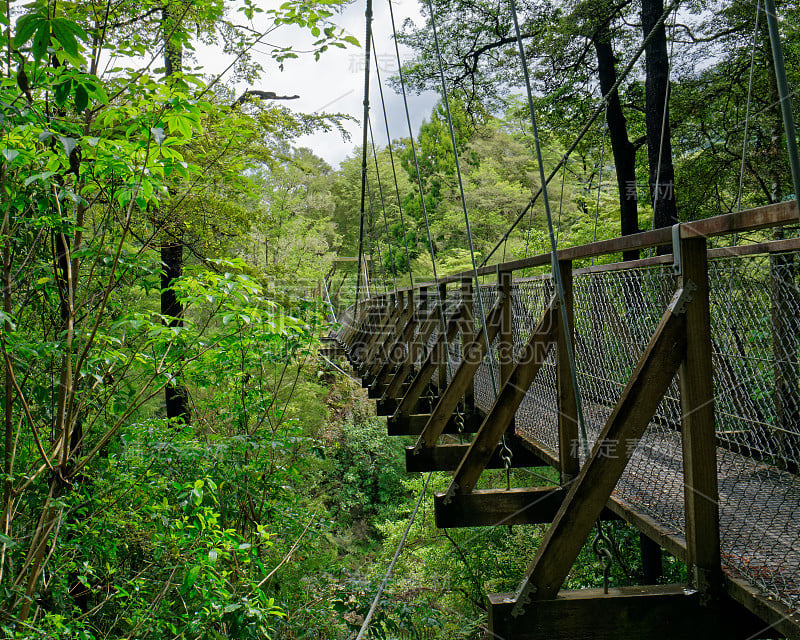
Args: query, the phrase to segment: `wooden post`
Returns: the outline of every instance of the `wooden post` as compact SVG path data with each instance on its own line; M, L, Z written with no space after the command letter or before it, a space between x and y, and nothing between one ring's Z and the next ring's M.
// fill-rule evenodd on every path
M563 259L558 264L564 291L564 298L569 327L564 327L563 322L559 322L556 369L560 471L562 484L567 484L578 475L579 467L578 444L579 440L577 407L567 347L567 339L571 340L574 346L574 315L572 261Z
M662 551L660 545L652 540L646 535L640 532L639 536L640 542L640 552L644 584L650 585L657 584L663 575L663 570Z
M508 302L503 307L498 345L498 356L500 371L499 387L503 386L507 381L514 367L513 322L513 307L511 300L512 272L498 270L498 279L499 295L504 296Z
M461 329L462 343L462 358L466 360L470 345L475 340L475 327L473 309L473 285L471 277L463 277L461 281L461 295L464 311L464 315ZM475 404L474 395L474 376L470 376L470 379L464 391L464 406L467 413L474 413Z
M506 299L501 316L501 322L498 343L499 377L498 393L508 381L515 366L513 330L513 301L511 296L512 290L512 273L508 271L502 271L498 270L498 294ZM515 415L513 415L507 426L506 432L514 434L515 430Z
M721 587L718 498L713 381L706 238L692 238L681 240L682 272L682 285L685 290L691 290L692 302L686 308L686 357L679 370L682 423L682 433L687 554L687 565L692 566L695 588L709 595L716 594Z
M776 422L773 438L778 467L797 474L797 464L793 453L800 442L796 434L796 425L800 424L800 404L797 363L798 357L797 338L798 324L793 297L796 290L794 283L797 267L792 253L770 253L770 277L774 391L773 401L775 410Z
M443 351L444 357L438 369L437 386L438 387L437 396L440 396L444 391L447 386L448 379L447 374L448 364L450 356L449 349L449 338ZM438 288L438 300L442 307L442 313L444 314L446 307L445 307L447 299L447 283L443 284L440 284Z

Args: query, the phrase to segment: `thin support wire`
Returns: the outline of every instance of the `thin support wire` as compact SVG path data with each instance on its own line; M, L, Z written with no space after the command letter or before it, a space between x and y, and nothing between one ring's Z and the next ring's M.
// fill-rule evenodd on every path
M418 510L427 491L428 485L432 476L432 472L429 472L425 480L424 484L400 541L396 549L393 557L375 596L371 606L364 620L357 636L355 640L361 640L366 637L370 622L377 608L381 597L392 575L394 568L406 541L417 514Z
M407 234L405 220L401 200L394 158L394 154L383 90L379 65L375 65L385 127L387 138L387 143L391 164L397 202L401 225L404 246L410 281L410 286L414 288L414 282L410 254L408 246ZM377 53L375 47L373 37L373 52L377 61ZM398 67L399 65L399 52L398 54Z
M372 144L373 156L381 203L388 252L390 258L392 258L391 272L393 281L394 289L397 290L397 282L394 264L394 260L391 248L391 237L389 231L384 196L382 188L382 183L378 164L377 155L372 126L371 119L368 121L370 137Z
M600 164L598 174L598 184L596 200L596 208L594 221L593 242L596 242L597 238L598 219L599 217L600 199L602 186L602 174L604 163L605 144L607 129L607 117L604 121L603 136L602 136ZM591 264L594 265L595 258L593 256L591 260Z
M529 73L520 31L515 0L510 0L511 9L518 48L525 81L533 135L542 188L543 201L547 221L551 247L552 270L560 303L561 318L564 328L569 327L564 289L557 257L557 247L547 189L547 181L545 177L544 165L534 107ZM588 438L583 413L582 401L578 383L573 341L569 331L564 330L563 334L569 362L571 381L573 386L577 411L578 424L583 450L588 460L589 449Z
M677 16L677 4L673 15L672 36L670 43L670 50L668 58L667 77L667 84L664 99L664 103L662 111L662 118L656 174L656 179L653 187L652 218L651 228L655 229L655 222L656 208L659 197L660 177L661 172L663 148L665 139L669 101L671 92L671 80L670 80L674 46L674 35Z
M436 53L437 57L443 97L458 181L461 201L464 215L474 280L476 286L478 305L487 349L491 349L486 322L486 316L482 298L480 294L479 281L472 234L466 202L460 165L445 79L435 20L435 16L431 0L427 1L429 9ZM493 358L489 357L489 364L490 372L495 398L498 394L497 383L495 379ZM506 304L511 304L509 299Z
M752 40L747 99L746 106L746 113L744 133L742 147L742 152L739 181L737 194L736 209L737 213L741 211L741 200L742 196L746 154L746 150L748 145L748 138L752 90L754 71L754 63L757 41L760 12L761 0L757 0L754 29ZM734 233L733 238L733 244L736 245L738 240L738 233Z
M370 57L371 28L372 14L372 0L367 0L365 15L366 25L365 68L364 84L363 113L362 163L361 176L360 217L359 229L358 260L356 290L355 312L357 316L359 301L359 295L361 287L361 273L363 257L364 223L365 209L368 131L369 103Z
M659 19L615 82L599 103L590 117L545 181L542 186L534 195L528 204L518 215L514 221L483 260L480 266L484 266L528 212L542 193L544 187L553 179L583 138L591 128L593 124L606 107L610 98L617 90L633 69L646 48L655 36L657 31L663 24L675 7L679 4L681 0L673 0L664 11Z
M445 299L438 285L439 281L434 248L425 201L423 184L420 171L408 105L403 74L392 4L392 0L386 0L389 6L398 71L404 105L409 137L418 185L422 211L423 213L432 264L434 280L437 284L436 288L439 299L439 313L442 333L447 351L447 367L449 371L449 346L447 342L447 322L445 317L444 306Z

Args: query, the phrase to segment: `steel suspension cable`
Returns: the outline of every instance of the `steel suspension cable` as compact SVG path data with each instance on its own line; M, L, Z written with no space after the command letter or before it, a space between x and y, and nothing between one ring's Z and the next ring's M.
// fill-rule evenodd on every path
M386 0L389 6L393 35L394 45L398 67L398 71L408 130L410 143L418 185L421 204L432 263L433 274L439 300L439 311L441 328L448 354L447 365L449 370L449 347L446 336L447 330L447 323L444 311L444 297L438 284L439 280L436 264L436 260L425 201L424 191L414 139L403 74L392 4L392 0Z
M423 499L427 491L428 486L432 476L432 472L429 472L425 480L424 484L400 541L397 546L393 557L381 583L378 589L368 612L363 621L355 640L361 640L366 637L370 622L378 606L378 604L392 574L397 561L404 546Z
M372 144L373 156L378 186L384 225L389 256L392 260L391 271L394 289L397 290L397 282L394 264L394 258L392 253L391 238L389 231L385 204L381 178L378 163L375 143L371 121L372 119L368 120L370 137Z
M375 242L375 247L378 253L378 258L381 270L383 273L384 292L388 292L388 281L389 279L386 267L380 249L380 244L379 235L375 229L375 221L374 214L375 208L373 196L373 191L368 181L367 188L372 215L371 216L371 242ZM371 247L371 258L373 262L373 272L374 270L374 256ZM374 145L373 147L373 154L374 152Z
M438 64L443 98L455 165L464 217L474 279L484 336L486 340L487 349L491 352L491 345L486 324L486 316L483 302L483 298L480 294L480 286L470 222L467 208L459 159L445 78L436 25L435 15L431 0L427 0L434 39L434 43ZM492 356L488 359L494 394L497 398L498 391L494 368L493 359ZM506 303L511 304L510 299Z
M741 211L741 202L743 187L743 181L745 165L746 151L748 144L748 138L753 80L754 74L754 63L757 41L760 12L761 0L757 0L753 34L752 38L750 62L745 123L743 138L739 181L737 194L736 209L737 213ZM736 244L738 234L734 234L734 244Z
M591 116L545 181L543 185L549 184L589 130L598 117L606 107L610 98L632 70L647 46L655 36L658 28L662 26L674 8L679 4L681 0L673 0L664 11L661 16L616 81L600 102ZM518 215L515 220L482 262L480 266L484 266L528 212L538 198L542 193L542 187L540 187L528 204Z
M599 170L598 175L598 186L596 200L596 208L594 221L593 242L597 241L597 233L599 213L602 182L602 174L604 163L605 144L607 129L607 119L604 123L601 147L601 153ZM593 256L590 263L594 266L595 259Z
M379 64L375 65L382 110L387 138L387 143L391 164L397 202L403 236L403 240L411 287L413 288L414 282L409 249L408 244L405 220L401 200L394 158L394 154L382 84ZM377 61L377 54L373 38L372 42L374 55ZM399 52L398 54L398 66L399 64Z
M560 303L561 319L564 329L563 333L567 353L577 412L578 425L584 453L588 459L588 440L584 418L581 396L578 384L574 348L566 306L565 294L557 254L557 248L547 190L547 185L541 148L526 57L520 31L515 0L510 0L510 4L516 37L525 83L531 120L532 130L542 188L543 202L547 221L551 247L551 258L553 275Z
M361 181L360 212L357 277L356 288L356 296L354 316L358 311L363 254L364 226L366 183L369 101L370 59L371 26L372 16L372 0L367 0L365 13L366 25L365 56L365 71L364 82L362 156Z

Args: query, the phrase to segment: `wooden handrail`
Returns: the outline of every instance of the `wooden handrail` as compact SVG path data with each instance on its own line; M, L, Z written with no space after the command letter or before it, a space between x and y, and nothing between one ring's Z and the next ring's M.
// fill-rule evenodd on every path
M799 221L797 201L790 201L680 224L680 238L685 239L699 237L709 238L779 226L790 225ZM638 250L672 244L672 229L667 227L566 248L558 250L558 260L574 260L591 258L631 250ZM477 269L478 275L491 275L498 271L509 272L551 264L551 253L546 253L522 259L487 266ZM740 248L733 247L713 250L719 255L708 254L710 258L722 255L746 255L750 246L760 247L754 252L763 252L768 243L759 243L755 245L744 245ZM413 288L457 282L463 278L472 276L472 270L439 278L438 283L431 282L415 284ZM784 240L785 247L777 250L791 250L797 248L797 239ZM652 264L658 264L671 261L667 256L658 256ZM635 266L642 261L631 261L627 266ZM399 291L409 290L413 287L402 287ZM597 269L608 268L607 264L601 265Z

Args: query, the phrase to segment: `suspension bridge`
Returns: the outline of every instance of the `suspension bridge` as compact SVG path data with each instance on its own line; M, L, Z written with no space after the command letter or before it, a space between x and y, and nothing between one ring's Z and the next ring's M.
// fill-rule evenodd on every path
M473 269L462 273L439 275L424 198L421 202L435 280L380 293L365 286L364 235L370 74L371 2L367 0L361 222L355 303L339 316L331 354L345 354L387 421L388 434L417 438L405 451L408 472L452 472L447 491L433 495L438 528L547 524L546 533L514 592L486 594L490 637L514 640L756 638L800 638L800 238L785 239L784 227L798 224L797 200L741 211L741 192L733 213L567 248L558 248L546 189L679 2L670 3L550 175L545 173L529 76L514 0L509 1L527 96L541 187L480 266L476 263L433 7L427 4ZM621 519L639 531L644 574L641 586L563 591L570 569L595 528L602 548L602 522ZM550 253L484 266L542 195L551 245ZM764 11L769 27L795 194L800 193L800 166L773 2L767 0ZM551 467L559 478L549 486L512 486L512 469ZM686 583L660 584L663 550L687 566ZM412 155L420 194L424 192L411 128L399 50L395 47ZM487 469L506 469L506 488L480 486ZM357 637L362 638L392 570L392 564ZM758 237L777 239L739 244L741 234L759 231ZM633 260L619 258L651 249L651 257Z
M515 593L487 594L491 632L501 638L800 638L800 408L798 380L800 238L707 249L708 239L798 222L797 204L790 202L570 248L548 254L481 268L477 288L471 271L363 299L343 314L337 339L387 420L390 435L414 435L418 441L405 452L408 471L453 471L448 491L435 495L435 516L438 527L551 523L545 537ZM690 567L688 584L560 592L564 579L597 520L621 519L639 529L651 554L664 549ZM560 473L560 486L479 489L482 471L506 467L551 466ZM625 250L669 246L672 253L634 261L579 267L575 263ZM556 271L562 277L566 314L556 293ZM571 376L567 343L573 338L576 373ZM582 390L582 420L575 402L574 383ZM480 298L486 311L485 325L476 309ZM448 434L467 436L470 442L457 444Z

